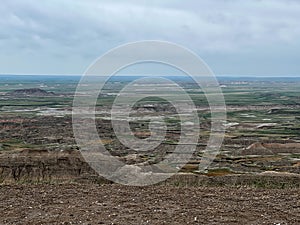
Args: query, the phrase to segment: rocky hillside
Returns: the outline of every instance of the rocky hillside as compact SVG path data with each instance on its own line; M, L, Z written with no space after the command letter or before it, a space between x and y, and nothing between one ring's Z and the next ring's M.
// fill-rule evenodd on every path
M14 96L52 96L56 94L54 92L50 92L37 88L30 88L28 89L19 89L14 91L9 94L9 95Z

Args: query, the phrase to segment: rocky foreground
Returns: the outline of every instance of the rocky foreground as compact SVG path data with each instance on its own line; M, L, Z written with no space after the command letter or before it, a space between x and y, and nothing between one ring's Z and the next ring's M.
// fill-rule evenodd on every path
M180 173L172 177L163 183L154 186L144 187L121 186L112 183L96 175L76 151L67 151L53 152L33 150L24 150L20 151L13 151L8 154L0 153L0 182L0 224L264 224L300 224L300 201L299 196L300 174L274 172L267 172L256 174L225 174L221 171L208 174Z
M300 224L300 210L299 189L274 189L240 188L194 187L177 187L166 185L143 187L126 187L117 185L77 184L63 184L59 185L26 185L0 186L0 224Z

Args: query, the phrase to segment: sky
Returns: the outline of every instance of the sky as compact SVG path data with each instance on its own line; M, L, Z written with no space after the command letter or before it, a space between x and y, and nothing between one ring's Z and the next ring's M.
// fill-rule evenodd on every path
M0 74L48 74L65 75L82 74L94 60L109 50L122 44L130 42L146 40L160 40L173 42L186 47L197 53L217 75L291 76L300 76L300 1L296 0L175 0L45 0L1 0L0 9Z

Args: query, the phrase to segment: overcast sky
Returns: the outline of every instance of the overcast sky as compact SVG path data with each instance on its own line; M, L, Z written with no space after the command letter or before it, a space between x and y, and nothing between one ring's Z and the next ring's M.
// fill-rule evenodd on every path
M204 59L216 74L245 75L266 75L271 76L286 75L300 75L300 1L295 0L151 0L45 0L1 0L0 9L0 74L82 74L93 61L109 49L128 42L152 39L170 41L188 47Z

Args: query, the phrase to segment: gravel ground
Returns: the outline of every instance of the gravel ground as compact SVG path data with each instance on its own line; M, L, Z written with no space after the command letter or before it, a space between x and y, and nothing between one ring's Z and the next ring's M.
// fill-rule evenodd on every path
M296 224L300 224L300 208L299 189L271 189L239 188L193 187L156 186L144 187L130 187L115 185L77 184L57 184L55 185L8 185L0 186L0 224L181 224Z

